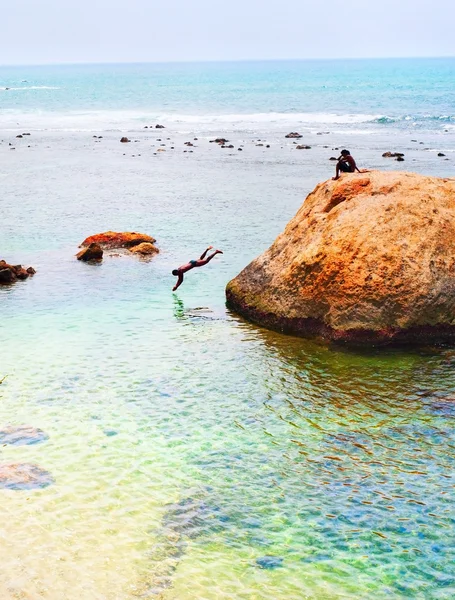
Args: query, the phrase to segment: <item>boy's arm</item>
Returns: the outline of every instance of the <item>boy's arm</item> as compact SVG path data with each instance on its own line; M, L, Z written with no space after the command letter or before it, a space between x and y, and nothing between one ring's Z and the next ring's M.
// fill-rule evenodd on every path
M173 287L173 291L176 291L178 287L182 284L184 278L182 273L179 273L178 278L178 280L175 286Z

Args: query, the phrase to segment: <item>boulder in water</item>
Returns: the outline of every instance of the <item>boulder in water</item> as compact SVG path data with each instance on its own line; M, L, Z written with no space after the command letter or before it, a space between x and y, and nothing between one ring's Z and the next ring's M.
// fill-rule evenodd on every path
M26 279L31 275L33 275L37 272L31 266L26 269L20 265L12 265L3 260L0 260L0 284L9 284L13 283L18 280L22 280Z
M252 321L273 329L302 336L317 336L336 341L358 344L418 343L436 340L455 340L455 179L443 179L402 172L372 172L346 175L335 181L329 180L317 186L269 249L253 261L228 284L226 292L229 306Z
M95 243L91 243L88 247L83 248L78 254L77 252L76 258L85 262L95 260L93 261L98 261L102 260L103 256L103 251L99 244Z
M98 244L103 249L130 248L139 244L146 242L153 244L156 240L156 239L146 234L134 232L120 232L109 231L97 234L90 236L83 241L80 247L87 247L94 243Z

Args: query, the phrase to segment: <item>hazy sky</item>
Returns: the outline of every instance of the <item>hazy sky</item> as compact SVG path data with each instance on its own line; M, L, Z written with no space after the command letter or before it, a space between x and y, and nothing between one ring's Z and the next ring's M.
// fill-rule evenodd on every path
M50 0L0 0L3 27L0 37L0 64L28 64L74 62L142 62L164 61L355 57L420 56L455 56L455 0L224 0Z

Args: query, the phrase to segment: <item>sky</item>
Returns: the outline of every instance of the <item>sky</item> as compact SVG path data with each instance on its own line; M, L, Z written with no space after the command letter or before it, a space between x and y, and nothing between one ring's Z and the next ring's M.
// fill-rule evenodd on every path
M0 64L23 64L243 60L394 57L409 56L455 56L455 37L453 30L455 19L455 0L224 0L67 0L0 0L3 27L0 39Z

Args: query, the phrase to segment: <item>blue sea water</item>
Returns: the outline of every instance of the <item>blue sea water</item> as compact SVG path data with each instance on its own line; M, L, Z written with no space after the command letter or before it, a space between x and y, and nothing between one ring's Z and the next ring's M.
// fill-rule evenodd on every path
M0 89L10 87L1 97L2 119L6 125L27 115L43 119L50 126L53 117L62 116L70 123L72 117L83 115L86 120L98 118L106 124L111 119L119 125L120 113L138 124L154 116L173 121L208 122L220 116L222 122L235 124L256 122L289 123L401 126L439 129L455 121L454 59L357 60L218 63L54 66L42 67L1 67L0 72Z
M97 65L0 68L0 258L36 267L35 277L0 289L0 378L0 427L27 425L41 430L38 443L1 446L0 485L6 464L32 463L31 473L44 473L42 488L13 489L1 487L0 599L130 600L139 597L179 600L451 598L455 595L454 532L455 388L453 348L441 347L352 352L271 332L247 323L224 307L224 285L274 240L316 184L333 173L329 157L348 144L361 166L453 176L455 143L455 60L328 61L157 65ZM110 229L141 231L155 236L161 252L149 260L107 254L100 265L81 264L73 257L85 236ZM190 273L174 295L171 269L199 255L210 242L225 251L206 267ZM297 150L287 132L299 130L311 150ZM387 149L405 152L404 164L381 157ZM209 142L216 135L230 138L233 150ZM132 140L128 145L118 142L124 134ZM158 122L166 129L149 129Z

